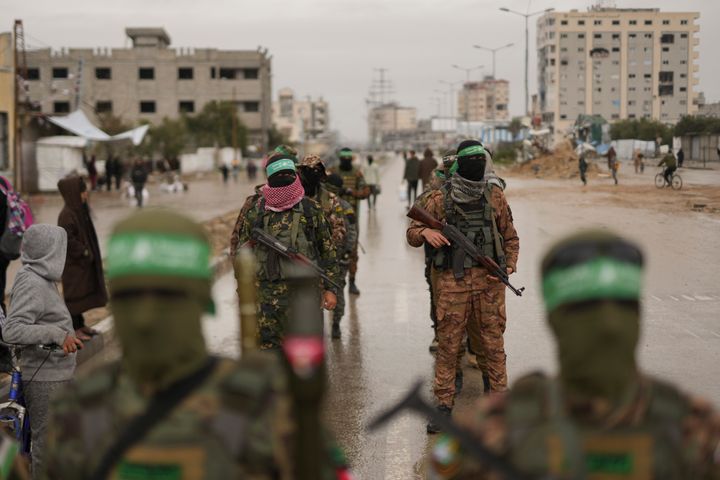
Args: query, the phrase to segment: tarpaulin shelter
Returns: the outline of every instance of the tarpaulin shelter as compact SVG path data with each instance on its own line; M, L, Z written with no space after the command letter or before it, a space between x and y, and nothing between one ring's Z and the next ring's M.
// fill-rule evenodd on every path
M46 117L50 122L74 134L91 141L100 142L116 142L128 140L135 145L140 145L150 125L145 125L111 136L92 124L85 114L82 110L77 110L66 116L52 116Z

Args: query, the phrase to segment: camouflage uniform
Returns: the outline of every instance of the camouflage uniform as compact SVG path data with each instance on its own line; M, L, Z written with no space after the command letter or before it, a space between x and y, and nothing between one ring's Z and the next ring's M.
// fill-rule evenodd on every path
M345 307L345 295L344 293L346 282L347 273L349 268L349 262L353 249L357 245L358 231L357 221L354 210L350 203L339 197L339 200L347 234L344 243L338 246L339 270L339 280L340 288L337 295L337 303L336 307L333 311L333 323L338 325L344 313Z
M364 177L360 169L354 167L349 171L337 169L336 173L342 177L345 190L351 193L342 192L340 196L351 205L355 213L355 217L359 220L359 210L361 200L367 198L370 194L370 188L365 182ZM353 279L357 271L358 257L358 246L356 242L350 256L349 271L350 278ZM358 222L358 235L359 233L359 221Z
M270 355L264 363L241 361L239 365L229 360L220 360L210 377L126 453L110 478L123 479L178 478L237 478L260 479L291 478L290 436L292 431L285 375L280 362ZM66 479L80 479L89 477L103 456L98 453L108 450L129 422L147 408L148 398L140 394L132 381L125 376L117 364L113 364L77 381L75 388L66 390L54 400L51 411L46 472L47 478Z
M452 268L441 269L436 284L437 299L436 312L438 324L437 333L439 341L436 363L434 390L439 406L453 407L455 392L455 378L462 341L467 329L473 351L482 350L485 358L490 391L504 391L507 387L506 360L503 336L505 329L505 286L498 280L490 278L486 269L480 265L464 269L464 277L456 279ZM506 265L515 271L519 249L519 240L513 224L512 214L501 188L488 183L485 197L490 199L494 221L499 239L492 234L495 244L501 243ZM447 192L444 188L430 193L424 202L427 211L436 218L446 220L446 198ZM407 231L407 241L411 246L420 247L425 242L421 232L426 226L413 220ZM468 322L475 322L472 328L468 328Z
M644 478L667 478L720 479L720 417L707 402L684 395L672 386L650 378L640 377L631 398L611 409L601 398L577 400L568 399L564 405L558 404L559 395L550 394L558 389L558 381L539 374L533 374L518 380L509 392L480 399L477 408L461 420L462 426L472 432L477 440L518 468L539 478L581 478L567 474L567 464L579 458L586 466L589 479ZM462 451L456 441L448 437L441 437L434 446L430 458L428 479L478 479L499 477ZM570 442L585 445L580 453ZM568 415L575 425L569 423L563 415ZM553 406L558 414L553 418Z
M333 281L337 281L339 277L336 250L329 225L319 204L311 199L305 198L291 209L282 212L264 211L262 196L254 195L247 199L239 214L231 239L231 255L235 254L240 246L250 241L252 229L258 227L277 238L297 235L297 242L294 246L302 253L322 267ZM283 278L283 267L286 263L286 259L279 259L279 272L268 271L268 248L257 244L253 249L256 255L258 271L257 282L258 320L261 349L280 348L287 319L288 293L287 284ZM336 293L335 288L328 284L323 289ZM297 219L297 228L292 226Z
M340 203L340 199L338 195L328 190L321 184L317 190L317 194L312 198L320 204L330 225L332 232L332 237L337 250L344 244L347 233L344 217L343 208ZM300 163L302 167L315 168L319 167L325 169L320 157L316 155L306 155Z

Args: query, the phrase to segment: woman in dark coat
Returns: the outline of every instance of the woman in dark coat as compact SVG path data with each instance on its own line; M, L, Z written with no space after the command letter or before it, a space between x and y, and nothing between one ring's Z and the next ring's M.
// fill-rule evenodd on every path
M84 341L98 332L85 325L83 313L91 309L105 306L108 303L99 244L87 202L88 198L87 186L80 176L70 176L58 181L58 188L66 204L58 216L58 225L66 230L68 239L66 263L62 278L64 298L72 318L77 337Z

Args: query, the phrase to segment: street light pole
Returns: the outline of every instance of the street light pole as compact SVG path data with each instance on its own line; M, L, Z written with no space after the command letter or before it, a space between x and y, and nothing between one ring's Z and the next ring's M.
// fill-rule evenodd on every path
M514 46L514 43L511 43L495 48L489 48L484 46L478 45L474 45L474 48L490 51L492 54L492 77L495 78L496 73L496 52L505 48L510 48L508 47Z
M529 108L528 64L529 62L529 34L528 21L530 17L537 15L554 11L554 8L550 8L543 10L531 13L528 12L524 13L513 10L503 7L499 9L504 12L511 13L525 17L525 112L527 115Z
M464 93L465 114L464 116L465 122L469 122L469 93L470 73L471 71L483 68L485 66L481 65L477 66L468 68L459 66L453 63L452 67L459 70L465 71L466 75L466 81L464 87L463 85Z

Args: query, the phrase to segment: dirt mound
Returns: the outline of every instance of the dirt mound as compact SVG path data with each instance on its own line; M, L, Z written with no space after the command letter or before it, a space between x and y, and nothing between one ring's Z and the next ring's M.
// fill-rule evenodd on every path
M511 168L511 172L523 175L528 175L540 178L556 178L567 179L579 177L578 158L569 140L565 140L556 147L551 153L538 156L534 159L522 164L517 165ZM588 159L588 167L587 176L593 176L600 172L598 166Z

